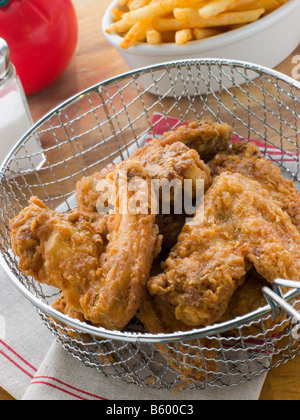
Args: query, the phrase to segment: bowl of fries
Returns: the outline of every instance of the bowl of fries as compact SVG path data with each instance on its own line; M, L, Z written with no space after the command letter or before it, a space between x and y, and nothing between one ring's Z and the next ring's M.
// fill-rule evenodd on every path
M184 59L203 58L222 58L247 61L267 67L273 68L290 55L299 44L300 36L300 2L295 0L118 0L112 2L108 8L103 20L103 31L107 39L119 52L130 69L136 69L141 67Z

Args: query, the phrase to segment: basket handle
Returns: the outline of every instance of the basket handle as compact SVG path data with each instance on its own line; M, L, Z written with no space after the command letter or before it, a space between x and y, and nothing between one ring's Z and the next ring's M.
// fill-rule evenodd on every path
M272 309L272 317L275 318L283 310L289 314L292 318L292 324L296 324L292 332L293 338L299 340L300 338L300 313L285 300L280 287L285 287L295 289L300 289L300 282L282 279L276 279L273 284L273 290L268 287L264 287L262 290L267 301L270 305Z

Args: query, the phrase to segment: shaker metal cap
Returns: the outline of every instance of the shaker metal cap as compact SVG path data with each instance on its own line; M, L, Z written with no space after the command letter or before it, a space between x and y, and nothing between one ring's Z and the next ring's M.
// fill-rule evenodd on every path
M0 82L8 78L11 72L12 66L10 59L10 53L9 48L5 40L1 38L0 39Z

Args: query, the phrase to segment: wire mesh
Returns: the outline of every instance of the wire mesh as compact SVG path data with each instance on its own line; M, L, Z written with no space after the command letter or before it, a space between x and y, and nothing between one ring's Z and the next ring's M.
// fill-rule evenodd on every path
M189 332L155 336L144 332L141 325L135 320L125 332L112 332L70 319L50 307L59 296L59 291L41 284L26 276L18 269L18 262L11 252L9 221L27 205L30 196L38 196L49 208L67 211L74 207L74 196L77 183L80 179L128 157L133 147L139 147L144 137L154 133L155 127L163 121L168 125L170 115L181 123L210 119L233 126L235 135L238 139L259 141L264 155L279 165L284 175L299 185L300 178L299 149L300 134L299 129L300 85L280 74L251 64L221 60L196 60L170 63L129 73L99 84L72 98L48 114L27 133L3 165L0 176L0 242L3 267L17 287L37 307L44 322L67 351L88 365L107 375L146 387L178 389L204 389L210 386L220 387L237 385L290 360L298 354L300 343L293 338L291 319L285 315L274 321L271 317L271 308L267 305L247 315L210 327ZM285 297L297 310L300 306L295 290ZM28 145L33 138L40 144L40 153L30 154ZM41 168L35 168L36 157L41 157L46 161ZM153 124L153 114L160 114Z

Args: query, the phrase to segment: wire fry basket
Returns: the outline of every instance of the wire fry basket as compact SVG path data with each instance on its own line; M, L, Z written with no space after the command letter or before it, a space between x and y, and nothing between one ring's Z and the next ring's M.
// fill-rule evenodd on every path
M1 265L17 288L35 305L46 325L67 351L86 364L109 376L122 379L127 382L154 388L205 389L210 386L227 387L244 382L294 358L300 352L300 343L294 333L293 319L284 312L274 319L274 306L265 302L251 312L209 327L187 332L153 335L144 332L141 325L135 319L125 332L109 331L70 318L53 309L51 305L59 298L61 292L23 275L18 268L18 261L11 251L9 221L28 205L29 197L38 196L51 210L70 211L76 204L74 198L77 183L80 179L128 157L154 129L156 124L163 122L168 125L170 116L177 120L179 124L207 119L233 125L235 137L244 141L252 140L256 141L264 155L279 165L284 175L300 186L300 119L300 84L276 72L247 63L224 60L205 59L169 63L128 73L90 88L67 101L47 115L25 135L3 165L0 175L0 231ZM300 290L293 288L284 291L284 297L296 310L300 309ZM38 141L41 149L40 153L30 154L26 147L33 138ZM34 163L39 155L46 161L43 167L37 170ZM25 160L30 169L26 172L19 170ZM153 122L153 114L161 116Z

